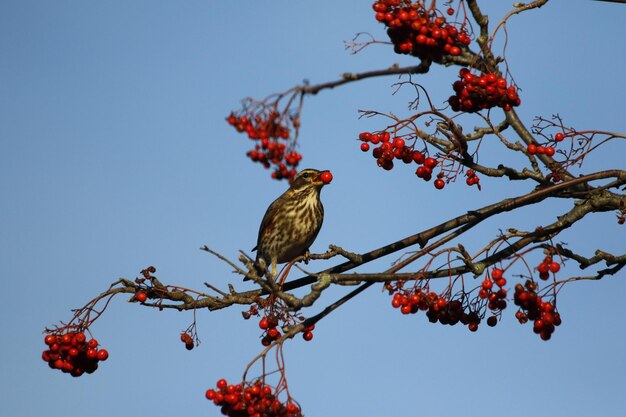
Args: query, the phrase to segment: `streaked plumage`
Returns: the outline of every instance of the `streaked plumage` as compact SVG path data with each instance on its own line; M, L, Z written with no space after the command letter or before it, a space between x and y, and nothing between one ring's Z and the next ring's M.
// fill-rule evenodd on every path
M305 254L316 238L322 226L324 211L320 198L320 192L325 183L321 179L322 171L311 169L304 169L297 174L288 190L275 200L268 208L261 223L258 235L257 246L252 250L257 250L256 265L261 258L265 260L265 264L275 277L277 264L289 262L300 256Z

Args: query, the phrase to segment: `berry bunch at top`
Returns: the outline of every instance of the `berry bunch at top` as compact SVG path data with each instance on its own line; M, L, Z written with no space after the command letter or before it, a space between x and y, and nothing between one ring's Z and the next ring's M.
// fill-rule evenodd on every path
M207 399L213 401L214 404L221 407L221 413L226 416L237 417L301 417L302 415L300 408L297 404L291 401L284 403L277 398L278 393L273 390L271 386L265 384L261 381L257 381L245 387L240 384L234 385L229 385L225 379L220 379L216 385L216 389L208 389L205 395Z
M98 367L98 362L106 360L109 357L107 349L98 349L98 344L97 340L93 339L88 340L83 332L70 331L65 333L60 332L56 333L51 333L45 336L44 341L48 348L42 352L42 359L47 362L52 369L58 369L65 373L69 373L74 377L79 377L85 373L92 374Z
M449 102L453 111L476 112L498 106L508 112L513 107L520 105L521 101L518 95L517 90L514 86L507 86L507 80L492 73L484 73L477 75L472 73L466 68L462 68L459 73L460 80L456 81L453 85L455 94L449 98Z
M271 178L292 180L297 172L296 168L302 158L301 154L293 150L289 150L286 142L290 135L290 128L277 111L269 111L254 115L245 114L239 115L232 113L227 117L227 122L239 132L247 134L249 138L258 142L253 149L247 152L247 156L253 161L261 163L266 169L274 165L274 171Z
M471 40L463 25L460 29L447 22L445 17L435 8L427 8L424 1L390 0L379 0L372 5L376 14L375 19L387 26L387 33L394 46L394 51L399 54L410 54L423 60L427 59L440 63L445 55L455 56L460 55L463 47L469 45Z

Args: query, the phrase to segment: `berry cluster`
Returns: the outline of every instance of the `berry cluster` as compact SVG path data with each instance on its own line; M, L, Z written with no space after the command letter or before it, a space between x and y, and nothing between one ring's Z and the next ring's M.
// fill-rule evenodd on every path
M459 73L460 80L458 80L453 84L453 88L456 94L449 98L449 102L453 111L476 112L485 109L489 109L498 106L508 112L512 107L519 106L521 101L518 95L517 90L514 86L507 86L507 80L492 73L484 73L479 76L470 72L468 68L462 68Z
M185 348L188 350L192 350L194 347L194 342L192 337L189 333L185 332L182 332L180 336L180 340L185 344Z
M503 270L496 268L491 271L491 276L484 279L481 284L481 287L478 294L479 298L488 300L487 307L496 315L507 307L506 296L507 298L507 291L504 287L508 281L503 276ZM497 322L492 321L496 319L493 315L494 319L488 318L492 320L490 323L488 319L488 324L493 327Z
M466 173L466 184L469 186L476 185L479 190L481 189L480 183L480 179L476 173L474 172L476 171L469 169Z
M540 279L545 280L549 279L549 272L555 273L559 272L561 267L559 263L553 261L552 256L548 255L544 259L537 267L539 274Z
M225 379L220 379L216 385L216 389L208 389L205 395L207 399L213 401L214 404L221 407L222 414L233 417L301 417L302 415L300 408L296 403L289 401L285 403L280 401L271 386L265 384L261 381L257 381L245 387L240 384L234 385L229 385Z
M555 307L553 303L548 301L543 301L541 296L537 294L537 284L531 280L527 280L524 285L518 283L515 287L514 302L521 309L516 313L516 317L521 324L525 323L529 320L533 320L533 331L540 335L541 339L546 341L550 339L555 327L561 325L561 318L559 313L555 311Z
M263 346L270 346L271 342L280 338L282 334L278 328L278 318L271 316L267 317L262 317L259 322L259 326L264 332L262 337L261 342Z
M531 143L527 145L527 150L528 154L533 155L540 155L544 154L550 157L554 156L555 152L555 147L558 142L562 142L565 137L563 133L559 132L554 135L553 140L547 142L542 145L542 144Z
M373 5L376 20L387 25L387 33L394 46L394 51L399 54L410 54L423 60L427 59L440 63L445 55L456 56L461 54L462 48L470 44L471 40L464 27L459 29L446 21L445 17L435 8L426 8L424 1L418 0L414 2L407 0L378 0Z
M359 140L363 142L360 147L363 152L368 152L370 149L370 145L377 145L372 151L372 155L377 161L378 166L386 170L391 170L394 166L394 159L400 160L406 164L414 162L419 165L416 171L416 175L426 181L429 181L432 177L432 171L438 165L438 161L434 158L428 157L421 152L413 149L412 145L407 147L405 139L399 136L392 139L389 132L384 131L379 133L363 132L359 134ZM438 179L441 183L436 183L435 187L439 189L443 188L444 182L438 174Z
M69 373L75 377L79 377L85 373L92 374L98 367L98 361L105 361L108 357L108 351L105 349L98 349L98 344L97 340L93 339L88 340L83 332L78 332L70 331L64 334L58 333L52 333L45 336L44 341L48 348L42 352L42 359L47 362L52 369L58 369L65 373Z
M302 330L302 336L305 341L309 341L313 339L313 334L312 332L315 328L315 324L313 324L307 327Z
M531 143L527 145L527 150L530 155L541 154L539 155L544 154L551 157L555 154L555 149L554 147L549 145L547 146L539 145L532 143Z
M392 300L392 307L399 308L402 314L414 314L420 311L426 311L426 315L431 323L438 322L445 325L455 325L460 322L464 325L467 325L470 331L476 331L481 321L479 314L471 309L466 310L460 299L448 300L434 292L426 292L419 288L415 288L410 290L400 290L394 293Z
M252 161L261 163L266 168L270 168L273 164L275 168L271 178L277 179L281 179L285 178L291 181L296 173L296 168L302 158L301 154L293 150L287 151L287 144L281 141L287 140L290 135L290 128L283 124L281 116L277 112L273 111L267 114L250 117L247 115L236 116L233 112L228 116L227 121L230 125L234 126L238 132L245 132L249 138L260 142L251 150L247 152L247 155Z

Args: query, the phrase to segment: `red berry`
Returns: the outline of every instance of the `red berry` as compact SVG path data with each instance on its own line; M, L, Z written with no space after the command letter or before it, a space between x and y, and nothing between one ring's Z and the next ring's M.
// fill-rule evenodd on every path
M503 271L501 269L497 268L496 268L492 270L491 275L492 279L495 280L501 279L503 275Z
M549 270L554 273L555 273L559 272L560 268L560 264L556 262L551 262L549 265Z
M425 160L425 158L424 154L418 151L413 151L412 154L412 160L418 164L423 164Z
M564 138L564 137L563 133L560 132L556 134L555 135L554 137L555 141L559 142L563 140Z
M88 348L86 352L86 357L91 360L93 360L97 359L97 353L96 349L92 348Z
M211 389L208 389L205 394L205 397L209 400L213 400L215 398L216 394L215 390Z
M445 183L442 179L438 179L434 181L434 185L436 189L443 189L445 185Z
M425 167L432 169L437 166L437 160L431 157L425 159L424 164Z
M74 336L74 340L79 344L84 344L86 340L86 337L84 333L83 332L79 332Z
M227 388L228 384L226 380L225 379L221 379L217 381L216 385L218 389L223 390Z
M108 359L109 355L107 350L105 349L99 349L97 353L97 357L100 361L104 361Z
M369 151L370 147L369 143L365 143L365 142L360 145L360 149L364 152L365 152Z
M310 331L308 331L303 333L303 338L305 341L309 341L312 340L313 336L313 333Z
M138 291L135 295L135 299L142 303L146 301L147 300L147 296L145 292L141 291Z
M275 339L280 337L280 333L279 330L274 327L273 327L269 329L267 333L270 338Z
M264 330L268 329L269 327L269 322L267 318L265 317L263 317L259 322L259 327Z
M50 346L56 343L56 335L55 335L50 334L45 336L44 341L46 345Z
M320 174L320 178L321 180L324 184L328 184L332 181L333 177L331 172L329 171L325 171Z
M449 15L453 15L454 13L454 9L452 8L448 8L446 12Z
M399 137L396 137L393 142L393 147L396 148L403 148L405 145L405 140Z

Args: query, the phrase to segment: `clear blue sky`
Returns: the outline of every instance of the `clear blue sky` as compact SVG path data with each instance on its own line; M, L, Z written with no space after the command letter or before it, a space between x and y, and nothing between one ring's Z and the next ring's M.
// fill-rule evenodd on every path
M413 62L383 46L374 46L353 57L343 49L343 41L364 30L384 38L384 28L374 20L369 2L345 1L296 2L140 1L20 1L0 2L0 277L5 294L0 307L3 359L0 363L0 415L15 417L56 416L68 417L221 415L202 395L221 377L237 381L249 360L261 350L255 321L242 321L239 309L197 315L202 346L187 353L177 336L192 321L191 313L155 312L117 298L92 330L111 356L95 374L76 379L49 369L39 356L44 348L42 328L70 318L70 309L79 307L119 277L133 278L147 265L155 265L163 282L201 289L205 280L223 288L229 282L247 289L227 266L197 249L205 244L232 258L255 245L258 225L266 207L286 186L268 179L269 172L245 160L250 141L232 130L223 119L246 96L263 97L309 79L312 83L334 80L343 72L376 69ZM510 310L500 325L471 335L466 329L430 325L423 315L404 317L390 307L390 299L374 287L318 324L313 342L294 341L286 344L287 375L292 393L309 416L486 416L625 416L626 278L623 273L599 282L584 282L567 287L560 293L559 306L564 322L547 344L515 321ZM378 247L500 198L526 192L528 186L483 179L483 192L455 183L439 193L404 168L383 173L372 158L358 151L357 132L381 128L383 121L358 119L358 108L406 114L407 93L391 97L393 78L356 83L306 99L301 136L302 166L331 169L336 179L323 192L327 218L313 250L322 252L331 242L356 252ZM529 122L533 116L560 113L568 124L581 128L624 131L626 5L575 0L556 3L510 20L507 56L514 77L523 90L520 116ZM617 227L612 212L590 218L560 238L582 253L591 254L595 248L624 253L624 228ZM531 228L553 220L563 207L553 203L491 222L465 246L477 245L504 227ZM437 68L418 80L441 102L448 97L455 71ZM624 145L615 143L588 160L582 173L603 167L624 168ZM491 22L497 22L508 2L488 2ZM483 158L495 161L506 153L485 142ZM348 290L336 288L320 301L331 302ZM575 275L580 271L570 262L561 273Z

